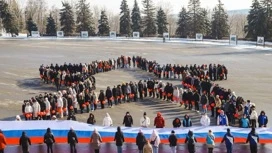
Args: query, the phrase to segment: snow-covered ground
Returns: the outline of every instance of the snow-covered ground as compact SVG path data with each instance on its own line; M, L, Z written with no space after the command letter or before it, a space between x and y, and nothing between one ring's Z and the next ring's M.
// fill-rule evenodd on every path
M27 37L27 34L19 34L19 36L15 37L10 37L12 36L8 34L4 34L4 35L0 37L0 40L20 39L27 40L67 40L88 41L117 41L146 42L150 42L163 43L163 39L162 38L154 37L143 37L139 38L125 37L118 37L114 38L106 37L91 37L87 38L75 37L41 37L37 38ZM214 45L231 46L234 48L238 49L249 48L257 48L263 50L268 50L272 48L267 47L272 45L272 42L265 42L266 46L265 47L261 46L256 46L256 42L254 41L245 41L239 40L237 45L234 43L229 44L229 40L221 40L207 39L203 39L203 41L196 41L195 39L191 38L169 38L171 39L166 39L166 43L170 43L195 44Z

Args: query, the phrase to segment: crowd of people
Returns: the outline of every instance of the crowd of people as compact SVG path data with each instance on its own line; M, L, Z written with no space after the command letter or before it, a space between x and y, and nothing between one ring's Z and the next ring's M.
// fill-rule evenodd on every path
M161 67L156 61L151 61L139 56L134 57L121 56L116 59L118 60L110 59L107 61L95 61L90 64L67 64L61 65L41 67L40 72L41 77L45 82L58 80L61 84L66 85L68 89L60 90L56 93L47 93L31 98L31 100L25 100L22 107L22 111L26 120L33 119L41 119L62 118L67 115L69 119L75 120L75 113L88 113L99 108L104 109L106 104L110 108L119 104L128 102L142 100L147 97L150 97L173 102L178 103L186 109L202 112L203 124L208 125L209 121L208 111L211 111L211 116L217 119L217 125L236 125L239 120L239 127L256 127L257 121L260 127L266 127L268 119L263 110L258 118L255 108L255 104L249 101L245 102L243 98L236 96L235 92L221 87L217 84L211 82L211 80L219 80L227 78L227 70L225 66L210 64L208 68L205 64L200 66L192 65L181 66L168 64ZM98 93L94 92L95 81L94 74L121 68L128 68L135 67L155 74L160 79L152 80L144 80L125 82L112 87L102 90ZM175 86L168 82L162 81L161 78L176 78L182 80L182 89ZM186 127L191 126L190 117L186 114L182 123ZM178 118L173 121L173 127L181 126L181 122ZM56 73L59 75L52 75Z
M161 144L161 140L157 130L153 130L152 134L151 134L150 138L146 138L141 129L135 138L135 142L137 146L140 153L159 153L159 145ZM96 127L90 137L90 144L95 153L99 153L103 140ZM251 153L257 153L259 140L259 137L254 128L253 127L251 131L248 135L247 139L245 143L250 143L250 149ZM79 142L76 133L71 126L71 128L67 134L67 141L70 146L70 153L77 153L77 148L76 144ZM189 153L196 153L196 148L197 138L194 134L193 131L189 131L187 135L184 143L187 145L187 149ZM123 153L123 146L125 142L125 137L120 127L117 127L117 130L114 136L114 140L116 144L117 148L117 153ZM222 140L221 143L225 142L227 153L232 153L235 138L231 133L230 129L228 127L227 131ZM44 135L44 142L47 146L47 153L53 153L53 144L56 142L53 134L49 127ZM29 153L31 142L30 138L27 136L26 132L23 131L21 136L19 140L19 144L22 148L22 153ZM178 139L175 134L175 130L172 130L170 136L169 134L168 141L170 146L170 150L169 152L173 153L177 152ZM207 148L209 153L213 153L213 149L215 148L215 137L212 131L209 129L206 139ZM0 129L0 153L4 153L4 150L7 144L6 139L2 131Z

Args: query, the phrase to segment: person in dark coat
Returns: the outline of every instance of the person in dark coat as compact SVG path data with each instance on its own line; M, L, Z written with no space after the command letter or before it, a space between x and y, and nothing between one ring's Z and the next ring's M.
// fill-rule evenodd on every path
M73 111L71 111L67 119L67 120L71 120L76 121L76 118Z
M192 125L191 119L190 118L188 114L187 113L184 117L183 123L183 127L191 127Z
M47 131L44 136L44 143L46 143L47 147L47 153L51 152L52 153L53 153L53 147L52 149L53 143L55 143L54 135L52 133L50 128L47 128Z
M129 112L128 111L124 117L123 122L123 123L125 126L126 127L131 127L133 124L133 119Z
M116 143L117 149L117 153L122 153L122 148L124 141L125 143L123 132L122 132L120 127L118 125L117 130L117 132L115 134L114 140Z
M227 149L227 153L232 153L233 144L234 142L234 138L230 132L230 130L228 127L227 132L224 136L221 142L222 144L224 141Z
M69 132L68 133L67 137L68 141L68 144L70 144L70 153L77 153L76 145L78 142L77 136L72 127L71 127Z
M104 109L105 95L103 91L104 90L100 90L100 93L98 99L100 101L101 105L101 109Z
M144 135L141 130L140 130L136 138L136 144L138 147L139 153L143 153L143 148L146 143L146 139Z
M175 118L173 121L173 123L172 123L174 128L179 128L181 125L181 120L179 118Z
M111 87L107 87L106 93L106 97L108 102L108 107L110 107L111 109L112 105L112 100L113 94L111 89L109 88Z
M177 147L177 140L178 140L175 134L175 131L173 130L172 129L171 134L168 139L168 140L170 144L171 150L172 153L176 153Z
M250 149L251 153L257 153L258 145L259 141L259 137L255 130L255 128L252 128L251 132L249 133L247 138L246 143L248 143L249 141L250 145Z
M195 137L194 136L194 135L192 131L189 131L187 136L185 140L185 144L186 142L188 146L188 149L189 153L195 153L196 151L195 152L196 148L195 150L195 144L197 141Z
M259 127L267 127L268 119L268 117L266 116L264 111L261 111L261 113L258 118L258 121Z
M29 138L24 131L23 133L22 131L22 136L20 137L19 144L22 148L22 152L25 153L29 153L29 147L31 144L31 142Z
M94 115L91 113L90 112L89 117L87 120L87 124L92 124L93 126L96 122Z

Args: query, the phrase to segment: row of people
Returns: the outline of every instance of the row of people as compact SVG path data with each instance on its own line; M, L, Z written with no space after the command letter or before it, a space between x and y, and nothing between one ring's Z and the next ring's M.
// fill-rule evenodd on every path
M149 139L147 139L142 131L140 130L137 135L136 140L136 144L140 153L159 153L159 146L161 142L160 137L157 131L154 129ZM250 150L252 153L256 153L258 148L259 138L258 134L256 133L255 128L252 128L251 132L249 133L247 138L246 143L250 142ZM96 128L90 136L90 143L95 153L99 153L101 146L102 138ZM71 126L71 128L67 134L67 141L70 146L70 153L76 153L77 149L76 144L79 142L76 133ZM187 148L189 153L195 153L196 151L195 146L196 148L197 138L194 134L193 131L189 131L186 137L185 142L187 144ZM53 144L56 142L53 134L50 128L46 128L48 129L44 135L44 142L47 146L47 153L53 153ZM114 137L114 140L116 144L118 153L124 152L122 147L125 142L125 137L120 127L118 127ZM231 133L228 127L227 132L222 139L221 143L225 142L227 153L232 153L235 138ZM25 153L29 152L29 148L31 144L31 140L26 134L26 132L22 132L22 135L19 140L19 144L22 148L22 151ZM171 153L176 153L177 151L178 139L176 135L174 130L172 130L170 136L169 134L168 140L170 147ZM210 129L206 137L206 142L209 153L213 153L213 150L215 146L215 136ZM0 129L0 147L1 145L0 151L3 152L7 144L6 139L2 131Z

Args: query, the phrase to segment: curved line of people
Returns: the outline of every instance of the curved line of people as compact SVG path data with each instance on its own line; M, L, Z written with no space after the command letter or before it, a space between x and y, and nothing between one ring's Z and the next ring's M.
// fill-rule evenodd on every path
M150 61L140 56L133 56L133 65L135 68L135 65L139 68L148 72L152 73L160 79L162 78L173 79L182 79L183 82L187 75L188 76L198 77L200 81L201 80L207 79L215 81L224 79L227 80L228 70L225 65L219 64L209 64L208 68L206 64L199 65L193 64L195 65L185 65L185 66L178 64L170 64L162 65L158 63L155 61Z
M149 139L146 138L141 129L136 136L136 144L140 153L159 153L159 147L161 143L161 140L157 130L153 130L153 131ZM101 146L102 142L102 138L96 128L95 128L90 137L90 144L95 153L99 153ZM67 141L70 146L70 153L77 153L77 143L79 143L77 135L72 126L67 134ZM250 151L256 153L258 149L259 136L256 132L255 128L253 128L248 135L247 139L245 143L250 143ZM186 148L189 153L196 153L196 148L197 138L192 131L189 131L184 142L187 146ZM117 153L123 153L123 146L125 142L125 137L120 127L117 127L117 130L114 136L114 140L117 147ZM53 153L53 144L56 143L54 136L50 128L47 128L43 141L47 146L47 153ZM235 139L231 133L229 128L227 128L227 132L222 139L220 143L225 143L226 148L228 153L230 153L233 151ZM21 136L19 140L19 145L21 146L22 152L26 153L30 151L31 142L30 138L27 136L26 132L23 131ZM174 130L172 130L170 136L169 134L168 140L170 148L169 152L173 153L177 152L178 139L176 135ZM206 140L207 148L209 153L213 153L213 149L215 148L215 137L212 131L210 129L207 135ZM7 143L6 139L2 131L0 129L0 151L3 152L6 147Z
M256 127L257 120L260 127L266 127L268 122L268 118L263 110L258 118L255 108L255 103L245 102L242 97L237 97L233 91L224 89L217 84L212 83L207 80L201 81L200 85L196 87L193 85L188 84L188 85L183 84L184 88L173 87L171 83L165 83L161 81L148 79L150 80L144 81L140 80L138 83L134 82L127 83L123 83L113 87L114 88L107 87L106 91L101 90L98 97L94 90L90 91L88 88L80 87L81 83L77 85L73 84L74 85L67 90L59 91L58 93L41 95L30 100L33 104L31 105L27 100L23 106L22 111L25 115L25 119L50 119L54 115L58 115L58 117L63 118L63 115L73 118L75 118L74 113L78 113L78 107L81 113L82 113L96 110L100 104L101 109L105 108L107 102L108 107L112 107L114 102L115 105L127 102L136 101L140 98L141 100L147 96L182 104L180 106L184 105L186 110L187 109L193 110L193 106L196 112L202 111L202 113L207 114L209 109L211 112L211 116L217 118L217 125L236 125L237 118L241 127L246 127L245 125ZM189 115L184 117L189 119ZM190 121L185 123L189 125ZM207 119L207 115L203 115ZM179 123L181 121L174 121Z

